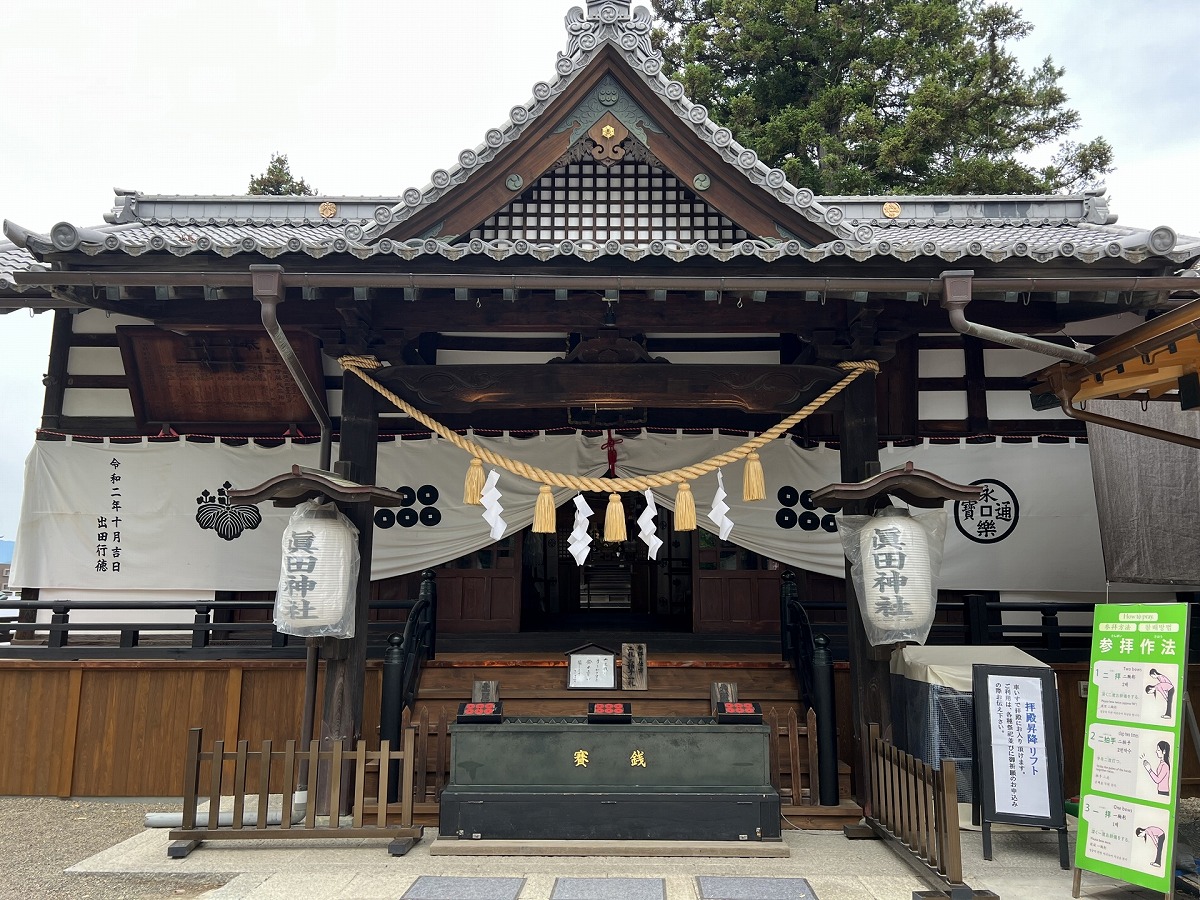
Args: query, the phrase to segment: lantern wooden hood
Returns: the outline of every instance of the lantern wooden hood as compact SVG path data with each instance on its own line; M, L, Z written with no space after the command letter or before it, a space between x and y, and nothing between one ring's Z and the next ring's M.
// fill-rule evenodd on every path
M257 487L229 492L231 502L255 504L271 499L276 507L291 508L318 497L323 497L343 503L370 503L376 507L397 507L402 505L404 499L398 493L372 485L362 485L326 472L293 464L290 472L272 478Z
M855 483L834 483L814 491L812 497L814 504L828 506L846 502L866 502L873 510L886 505L887 496L896 497L911 506L921 508L939 508L948 500L959 501L977 500L983 491L981 486L956 484L926 471L915 469L910 460L903 467L889 470L864 481Z

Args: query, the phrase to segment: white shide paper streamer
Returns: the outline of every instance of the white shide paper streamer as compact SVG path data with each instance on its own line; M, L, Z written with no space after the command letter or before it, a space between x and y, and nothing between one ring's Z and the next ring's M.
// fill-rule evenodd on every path
M723 540L727 539L735 523L727 515L730 508L725 502L726 494L723 483L723 472L718 469L717 473L718 487L715 493L711 510L707 516L719 529L719 537Z
M592 539L588 533L589 518L593 515L593 511L588 505L582 494L577 494L574 498L576 512L572 531L568 539L569 551L576 561L578 566L582 566L589 553Z
M490 527L490 534L493 540L498 540L504 535L507 525L502 516L504 508L499 502L502 496L497 486L499 475L498 471L492 469L487 478L482 493L481 498L484 509L483 517Z
M651 560L656 560L658 550L663 546L663 541L657 536L655 519L657 514L657 509L652 491L647 488L645 495L647 502L646 508L637 519L640 530L639 537L648 546L648 555Z

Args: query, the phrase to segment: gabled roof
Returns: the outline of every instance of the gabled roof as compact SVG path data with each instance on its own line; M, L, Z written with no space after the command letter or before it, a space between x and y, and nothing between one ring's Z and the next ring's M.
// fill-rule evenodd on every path
M77 252L92 256L110 253L278 257L287 254L411 260L432 257L469 264L493 260L529 261L663 258L674 263L702 257L722 264L752 258L766 262L888 258L904 262L930 256L945 261L1023 259L1038 263L1069 259L1087 264L1119 260L1138 265L1156 256L1180 264L1200 258L1200 237L1177 236L1170 228L1141 229L1118 226L1100 190L1071 196L821 197L789 183L781 170L768 167L685 96L683 86L662 74L662 58L650 45L651 14L643 8L631 11L629 0L592 0L567 14L568 46L557 58L554 80L534 84L531 100L512 108L507 122L486 132L482 145L461 152L452 167L435 171L425 188L410 187L399 197L197 197L141 194L122 189L104 227L84 228L61 222L47 235L33 234L6 221L4 232L15 246L0 250L0 292L11 286L12 274L45 254ZM489 215L505 209L537 177L562 161L559 150L576 145L605 112L614 113L634 137L653 145L665 128L675 140L660 140L659 161L704 202L750 232L736 240L568 237L550 240L484 236L470 231ZM735 200L757 217L754 223L742 221L727 207ZM712 178L707 190L687 176L695 170ZM446 225L445 211L462 213L453 228Z
M636 104L662 127L672 119L683 128L682 137L704 150L691 149L685 156L693 163L699 162L698 171L674 172L686 182L702 175L712 179L714 188L730 174L739 190L763 193L778 208L777 215L786 221L806 223L805 234L782 235L757 228L758 237L773 241L790 236L809 237L814 244L832 238L867 246L874 234L869 226L848 227L841 210L821 204L809 189L791 186L782 170L765 165L754 151L739 144L730 130L711 120L705 107L686 98L683 85L664 76L662 55L651 46L652 15L642 7L631 12L629 0L605 0L588 4L587 12L575 7L567 14L568 47L557 59L555 80L534 84L532 99L513 107L505 124L487 131L483 144L460 152L456 165L435 171L425 188L408 188L394 207L378 211L374 221L359 229L350 226L348 238L370 244L384 238L399 239L428 236L429 208L468 191L479 194L478 181L502 181L512 173L495 171L496 164L519 156L518 147L560 132L563 123L591 115L586 128L607 110L618 111L622 104ZM604 78L615 77L632 96L605 96ZM535 172L516 172L525 183L543 173L557 153ZM705 171L712 156L721 171ZM713 199L713 205L728 215L730 211ZM423 223L417 228L403 226L411 221ZM577 128L570 142L583 136ZM793 224L790 231L802 230Z

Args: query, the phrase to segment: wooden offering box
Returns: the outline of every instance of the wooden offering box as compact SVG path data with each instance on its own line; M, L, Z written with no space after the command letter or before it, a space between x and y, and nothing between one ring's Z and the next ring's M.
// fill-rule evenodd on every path
M780 799L769 778L769 727L764 725L718 725L710 718L635 718L628 724L590 724L582 717L509 719L498 725L453 724L450 781L441 798L440 835L465 839L662 840L753 841L780 840Z

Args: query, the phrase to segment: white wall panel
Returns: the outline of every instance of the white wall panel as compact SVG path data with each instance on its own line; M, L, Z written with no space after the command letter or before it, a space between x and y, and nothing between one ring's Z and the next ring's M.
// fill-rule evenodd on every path
M542 351L503 351L448 350L442 349L437 350L437 365L470 365L541 364L553 359L562 359L565 354L565 350L557 353Z
M103 417L132 418L134 413L129 391L122 389L75 389L69 388L64 391L63 415L70 417Z
M75 334L113 334L118 325L152 325L151 320L116 314L110 314L101 310L85 310L73 316L72 321L72 329Z
M986 377L1022 377L1058 362L1055 357L1019 349L995 348L984 348L984 368Z
M956 377L960 378L965 376L965 364L964 355L961 350L923 350L919 350L918 367L919 377Z
M987 391L986 396L988 419L997 420L1019 420L1044 419L1048 421L1060 421L1070 418L1059 409L1039 411L1032 408L1029 392L1019 391Z
M963 420L967 418L967 398L965 392L920 392L918 400L918 420L936 420L940 419Z
M121 355L119 348L92 347L74 347L69 350L68 363L68 372L72 375L98 375L119 376L125 374Z

